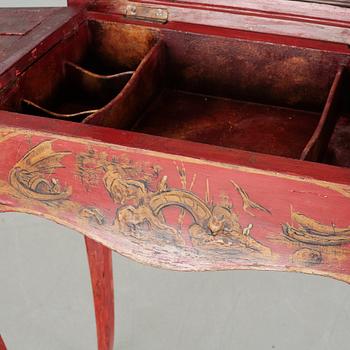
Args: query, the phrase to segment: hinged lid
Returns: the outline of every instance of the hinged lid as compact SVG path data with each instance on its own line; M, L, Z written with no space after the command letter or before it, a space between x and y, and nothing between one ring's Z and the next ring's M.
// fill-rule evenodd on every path
M196 24L263 33L282 35L333 42L337 43L350 44L350 0L306 0L302 1L288 0L183 0L89 0L70 0L68 4L87 4L88 8L93 11L122 15L130 19L152 21L163 23L178 22Z
M9 83L16 80L18 76L42 55L61 40L63 36L76 28L84 21L85 17L82 12L72 8L30 8L26 9L10 8L0 10L0 90Z

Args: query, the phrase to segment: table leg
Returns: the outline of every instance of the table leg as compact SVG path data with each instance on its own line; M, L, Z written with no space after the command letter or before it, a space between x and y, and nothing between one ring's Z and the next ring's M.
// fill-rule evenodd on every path
M6 347L4 342L0 334L0 350L6 350Z
M85 241L89 264L94 301L98 346L98 350L113 350L114 338L114 291L113 282L112 259L112 251L101 244L95 241L85 237Z

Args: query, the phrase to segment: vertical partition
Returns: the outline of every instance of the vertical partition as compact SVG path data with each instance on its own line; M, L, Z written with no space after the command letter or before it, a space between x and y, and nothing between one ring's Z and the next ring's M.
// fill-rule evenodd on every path
M90 124L116 128L128 128L137 120L161 86L164 79L165 71L165 55L163 42L158 42L145 57L140 64L129 81L121 92L109 103L95 113L85 118L83 122Z
M318 161L324 154L327 148L327 146L338 119L341 102L341 96L345 73L344 67L340 67L337 72L325 104L320 120L316 129L303 151L300 158L303 160Z

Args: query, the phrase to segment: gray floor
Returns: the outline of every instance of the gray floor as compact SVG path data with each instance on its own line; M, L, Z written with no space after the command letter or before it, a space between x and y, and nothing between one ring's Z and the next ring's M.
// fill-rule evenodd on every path
M298 274L269 272L242 272L180 273L161 270L143 266L114 254L117 322L116 331L116 348L122 350L169 350L260 349L306 350L315 349L349 349L348 339L350 319L350 286L334 280ZM79 234L43 219L23 214L1 214L0 222L0 330L10 350L96 349L96 344L91 291L83 239Z

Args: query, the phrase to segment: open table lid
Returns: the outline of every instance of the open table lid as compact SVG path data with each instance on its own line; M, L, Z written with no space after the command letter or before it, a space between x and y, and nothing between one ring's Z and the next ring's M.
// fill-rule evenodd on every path
M53 46L60 41L65 34L80 25L85 19L84 14L76 9L63 7L57 8L0 8L0 90L11 81L15 80L23 71Z
M140 20L163 23L172 23L177 22L204 25L262 33L282 35L300 38L319 40L350 45L350 0L307 0L303 1L285 0L184 0L135 0L131 1L125 0L68 0L69 5L85 5L92 11L122 15L132 20Z

